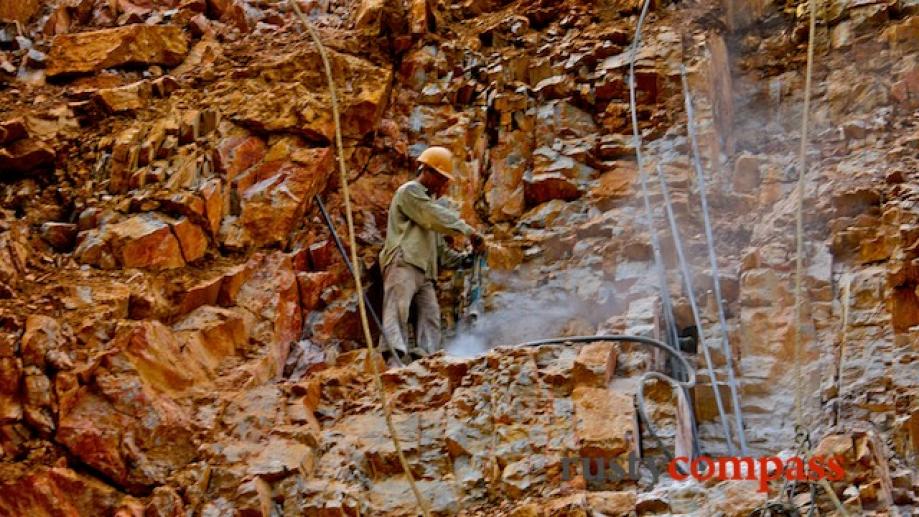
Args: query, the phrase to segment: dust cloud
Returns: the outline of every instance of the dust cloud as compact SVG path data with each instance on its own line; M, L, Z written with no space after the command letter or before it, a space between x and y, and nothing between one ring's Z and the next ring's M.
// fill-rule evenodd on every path
M533 340L575 334L594 333L598 325L621 310L612 283L604 277L604 272L596 268L578 267L549 273L536 266L522 266L510 273L489 272L487 281L500 285L501 290L487 297L485 313L472 325L461 324L453 336L446 339L445 348L447 355L462 357L477 356L496 346L511 345Z

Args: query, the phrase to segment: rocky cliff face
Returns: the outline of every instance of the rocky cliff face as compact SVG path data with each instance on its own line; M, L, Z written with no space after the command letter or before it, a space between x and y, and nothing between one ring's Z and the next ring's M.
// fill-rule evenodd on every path
M0 5L0 237L0 515L412 515L418 513L369 380L371 358L362 349L353 285L312 200L321 194L344 236L329 96L319 56L285 0L33 0ZM451 349L486 348L557 335L616 333L660 336L661 308L628 116L628 52L640 5L630 1L468 0L461 2L356 0L301 2L329 49L340 101L360 250L371 281L392 191L412 174L414 158L428 145L448 146L458 158L450 195L466 219L491 235L489 311L476 332L451 340ZM843 455L848 476L832 486L853 514L914 511L919 442L919 5L913 0L854 2L821 2L805 192L804 418L818 451ZM653 4L636 62L637 106L648 173L663 168L688 256L721 391L728 363L737 371L747 438L753 455L794 448L794 219L807 26L805 4L738 1ZM600 343L581 347L499 348L473 358L435 356L383 375L413 474L436 515L745 515L767 499L754 482L678 483L648 477L600 483L581 472L563 477L565 458L602 455L626 466L629 454L662 452L636 422L633 400L638 374L667 367L663 358L639 346ZM686 128L680 65L687 67L722 276L714 279L708 264ZM715 456L728 450L702 358L691 356L701 373L693 398L703 451ZM650 187L679 327L693 326L656 180ZM673 445L676 398L664 383L648 383L649 413L667 448ZM720 354L713 281L725 294L732 358ZM825 493L812 502L805 489L795 501L833 511ZM448 274L442 283L445 318L452 320Z

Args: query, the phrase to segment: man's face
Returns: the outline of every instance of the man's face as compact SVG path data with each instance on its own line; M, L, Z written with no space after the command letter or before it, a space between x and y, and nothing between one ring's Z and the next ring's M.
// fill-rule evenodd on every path
M424 166L424 169L420 178L420 182L433 193L435 197L443 196L446 192L449 184L449 180L440 174L433 170L428 166Z

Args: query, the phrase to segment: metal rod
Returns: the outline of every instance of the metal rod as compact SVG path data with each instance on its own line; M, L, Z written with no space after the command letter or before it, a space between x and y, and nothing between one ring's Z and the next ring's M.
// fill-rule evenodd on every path
M729 425L717 381L709 348L706 343L704 330L702 326L698 307L694 293L691 273L686 260L679 231L674 216L667 183L660 165L658 163L657 172L664 200L664 204L678 258L680 268L687 294L693 319L699 334L699 345L702 349L714 395L717 409L722 423L730 455L735 453Z
M661 302L664 315L664 324L674 346L679 346L679 338L668 289L666 275L660 250L659 241L654 225L653 213L650 204L643 158L641 150L642 142L637 117L635 85L635 57L641 41L641 31L650 6L651 0L645 0L637 22L635 34L630 48L629 63L629 90L630 112L633 134L633 145L635 152L645 210L657 272L659 278ZM699 450L696 428L695 418L692 418L694 449ZM729 442L731 437L725 437ZM687 399L691 395L687 392Z
M733 356L730 345L726 318L720 285L720 276L707 200L707 189L695 132L694 111L688 83L685 65L681 65L680 69L684 98L684 102L687 115L687 132L689 136L692 155L692 163L696 174L707 246L708 255L713 281L713 290L716 301L719 323L722 335L721 343L722 353L725 357L727 363L728 383L732 400L732 406L741 452L747 455L748 449L741 410L740 398L737 388L733 366Z

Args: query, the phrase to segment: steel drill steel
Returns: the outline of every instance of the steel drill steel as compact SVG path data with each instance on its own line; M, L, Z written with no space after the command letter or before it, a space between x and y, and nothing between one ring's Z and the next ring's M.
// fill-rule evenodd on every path
M729 451L734 454L727 417L723 413L723 405L714 370L710 351L705 340L705 333L701 321L698 305L694 293L692 275L684 253L682 241L672 208L672 204L666 179L659 163L656 169L664 202L665 210L677 254L679 267L690 306L691 314L699 335L699 346L703 352L715 399L719 409L722 413L722 423L727 439Z
M733 356L729 340L729 335L720 283L720 276L707 198L707 189L699 151L695 129L694 114L691 94L689 88L685 66L681 64L680 68L685 108L687 115L687 131L689 138L693 165L696 175L709 261L721 335L721 341L722 353L725 358L728 377L728 384L732 400L732 407L740 449L743 454L749 453L747 445L739 395L733 365Z
M629 90L630 112L633 134L633 145L636 156L636 161L648 226L651 234L652 248L657 247L655 259L658 264L658 275L660 275L662 304L666 305L669 301L669 293L666 281L666 275L659 257L659 244L655 244L657 239L647 182L641 149L642 144L637 116L637 108L635 88L635 57L641 41L641 30L650 5L650 0L646 0L643 5L641 13L637 22L635 34L630 50L629 59ZM707 361L707 366L710 373L713 390L719 415L725 435L725 439L730 453L734 454L734 448L722 401L715 380L711 363ZM704 343L699 343L704 347Z

